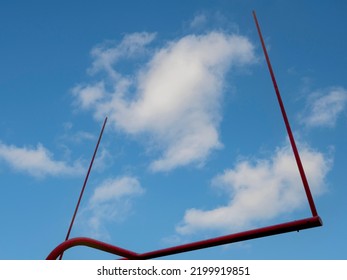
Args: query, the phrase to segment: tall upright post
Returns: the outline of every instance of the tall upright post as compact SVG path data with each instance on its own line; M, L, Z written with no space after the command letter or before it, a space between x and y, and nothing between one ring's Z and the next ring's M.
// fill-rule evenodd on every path
M67 232L65 240L66 241L68 240L77 214L82 197L88 180L91 169L100 143L107 121L108 118L106 117L103 124L97 143L91 160L85 179L82 187L78 201L76 205L76 207L71 220L70 225ZM63 253L59 256L60 261L63 257Z
M295 158L297 165L307 197L311 211L313 216L318 216L318 215L312 195L309 186L305 172L302 163L295 141L290 125L284 106L280 93L276 80L270 61L266 47L263 38L258 21L256 15L255 11L253 11L253 15L260 39L267 64L276 94L286 128L290 142Z

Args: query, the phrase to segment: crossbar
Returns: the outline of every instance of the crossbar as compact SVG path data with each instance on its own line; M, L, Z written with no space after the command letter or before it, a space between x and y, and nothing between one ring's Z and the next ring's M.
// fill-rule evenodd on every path
M294 221L271 226L251 230L200 241L162 249L148 252L140 254L93 239L84 237L73 238L64 242L59 245L47 256L46 260L56 260L62 253L70 248L77 246L84 246L89 247L117 255L127 259L141 260L157 258L191 251L243 241L269 236L312 228L322 226L322 221L319 216L315 216L308 218Z

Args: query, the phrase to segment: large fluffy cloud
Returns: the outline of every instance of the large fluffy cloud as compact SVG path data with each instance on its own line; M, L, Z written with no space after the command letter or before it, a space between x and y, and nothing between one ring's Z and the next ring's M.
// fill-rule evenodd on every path
M215 177L212 184L215 188L221 188L228 198L227 202L224 206L220 206L210 210L192 209L188 209L181 224L177 228L177 232L181 234L190 234L200 230L217 230L233 232L239 230L252 226L256 226L258 222L269 220L285 213L289 213L302 207L306 200L304 191L294 158L291 151L290 147L286 146L278 149L270 159L266 159L251 161L242 161L236 164L234 168L225 170L223 173ZM321 153L313 150L307 147L302 147L301 152L301 156L310 185L314 195L322 194L325 184L324 179L330 167L330 160Z
M224 79L227 71L236 67L247 65L254 61L254 55L253 46L248 39L242 36L226 34L221 32L211 32L204 35L190 35L168 43L164 47L158 48L150 53L147 45L154 40L154 34L140 33L128 35L117 45L99 46L92 51L94 61L90 71L94 75L102 70L106 74L101 81L94 83L75 87L73 92L81 108L93 110L96 118L102 118L107 115L116 128L133 135L146 135L152 147L159 152L159 156L150 164L150 168L155 171L165 171L193 163L201 164L213 150L221 147L218 130L221 118L220 111L223 90L225 89ZM138 67L131 74L125 75L115 65L123 59L130 59L144 53L150 56L148 62Z

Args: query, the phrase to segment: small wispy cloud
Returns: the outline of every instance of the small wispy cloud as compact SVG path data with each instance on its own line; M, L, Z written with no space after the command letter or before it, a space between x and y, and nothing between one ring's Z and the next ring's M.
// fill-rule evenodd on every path
M228 30L234 33L239 34L239 27L236 23L229 21L231 20L220 11L213 11L203 10L198 12L189 20L184 25L186 29L191 31L196 32L206 33L207 31L218 30Z
M308 96L306 108L303 113L300 114L300 121L304 124L309 127L334 127L340 114L345 110L347 103L347 90L342 87L333 87L325 89L316 91L312 93Z
M194 18L190 21L189 26L191 29L195 29L203 27L207 22L208 21L207 16L205 13L198 13L198 14L194 16Z
M121 60L135 58L147 53L146 46L152 42L156 38L156 33L140 32L135 32L137 33L126 34L121 42L119 43L112 41L108 41L97 46L92 49L91 54L94 59L92 65L88 70L91 75L92 75L101 71L106 71L110 78L117 80L123 76L122 74L117 71L114 65Z
M69 122L67 122L63 124L64 131L60 137L59 135L58 141L62 144L61 142L65 142L80 143L86 141L96 141L96 135L90 132L82 130L75 130L73 123Z
M79 175L83 173L84 169L81 163L77 161L72 164L70 164L64 161L54 160L52 153L41 144L39 144L35 147L19 147L12 145L7 145L0 142L0 159L7 163L10 167L17 171L21 172L26 173L35 177L39 177L67 175Z
M83 109L88 109L95 105L97 101L103 98L105 90L105 87L103 82L99 82L99 83L92 85L85 86L79 85L78 85L72 89L72 94L78 97L83 96L83 98L77 98L78 103L77 105Z
M131 212L134 198L142 195L145 191L140 184L140 183L136 178L128 176L123 177L109 178L103 181L100 185L96 187L93 194L89 200L87 205L81 212L81 216L82 224L89 235L95 238L109 239L109 234L106 225L110 222L122 222Z
M302 207L305 202L305 196L301 181L291 150L288 145L277 150L275 154L269 159L258 159L254 161L245 160L240 162L232 169L228 169L213 179L212 184L214 188L221 189L228 199L226 205L217 207L210 210L192 209L188 209L185 214L182 222L176 229L179 234L191 234L203 230L215 230L233 232L253 226L255 226L260 222L269 220L277 217L285 213L289 213ZM320 195L325 189L325 177L330 168L331 160L322 154L307 147L302 147L301 152L301 156L310 185L314 195Z
M148 136L149 141L146 146L154 147L161 155L150 163L150 169L154 171L168 171L180 166L191 164L202 164L212 151L221 147L218 130L221 119L221 108L222 94L225 89L224 76L229 69L251 64L255 59L253 45L246 37L219 32L212 32L202 35L189 35L170 42L152 52L146 51L147 45L154 40L156 34L140 33L126 35L118 45L99 46L91 52L94 58L90 73L94 74L101 71L107 74L101 81L94 84L78 86L73 89L74 95L81 109L92 109L96 118L101 119L107 114L116 128L130 134L137 136ZM123 75L117 71L115 65L121 59L128 59L145 53L150 57L147 63L136 67L132 75Z

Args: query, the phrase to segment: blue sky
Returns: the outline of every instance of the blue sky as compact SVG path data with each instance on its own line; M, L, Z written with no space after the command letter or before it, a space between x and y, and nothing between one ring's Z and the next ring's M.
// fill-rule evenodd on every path
M0 8L0 219L1 226L0 259L43 259L64 239L103 120L107 115L109 119L71 236L87 236L138 252L143 252L236 232L309 217L310 213L291 152L252 16L252 9L256 10L277 79L319 213L325 223L323 227L193 252L170 257L180 259L345 259L347 246L345 167L346 163L347 91L345 73L347 41L345 28L347 4L343 1L245 1L51 1L1 1ZM111 259L115 256L85 248L73 248L63 256L67 259Z

